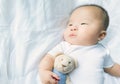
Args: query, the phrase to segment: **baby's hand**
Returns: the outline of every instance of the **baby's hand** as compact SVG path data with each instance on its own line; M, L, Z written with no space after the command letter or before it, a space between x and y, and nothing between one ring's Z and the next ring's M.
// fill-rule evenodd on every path
M45 70L41 70L40 73L40 77L42 84L58 84L59 78L56 74L51 71Z

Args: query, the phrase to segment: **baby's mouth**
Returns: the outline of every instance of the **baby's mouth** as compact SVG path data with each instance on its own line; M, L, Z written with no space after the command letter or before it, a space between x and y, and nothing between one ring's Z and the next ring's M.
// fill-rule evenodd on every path
M73 34L68 35L71 37L75 37L77 35Z

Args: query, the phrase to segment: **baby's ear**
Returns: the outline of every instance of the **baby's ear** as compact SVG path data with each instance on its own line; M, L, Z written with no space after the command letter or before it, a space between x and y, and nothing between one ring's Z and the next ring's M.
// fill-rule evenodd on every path
M104 30L102 31L101 31L99 36L98 39L99 41L105 38L106 34L106 31Z

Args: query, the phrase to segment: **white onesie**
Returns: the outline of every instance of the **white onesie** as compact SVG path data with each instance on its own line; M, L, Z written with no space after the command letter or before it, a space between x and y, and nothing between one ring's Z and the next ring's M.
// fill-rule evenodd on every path
M50 51L48 53L53 56L58 52L61 52L74 58L77 59L78 63L78 67L71 73L70 72L70 77L73 84L104 84L104 75L103 77L104 69L102 68L107 68L112 67L114 63L113 62L107 50L103 45L98 43L98 44L90 46L86 46L74 45L69 44L68 42L63 41L55 47Z

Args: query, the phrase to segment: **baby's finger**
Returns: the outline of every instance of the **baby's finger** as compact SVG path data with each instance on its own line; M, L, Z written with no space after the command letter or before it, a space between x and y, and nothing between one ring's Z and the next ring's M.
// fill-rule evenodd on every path
M52 78L58 81L60 80L59 76L57 76L57 75L53 73L51 76L52 76Z

